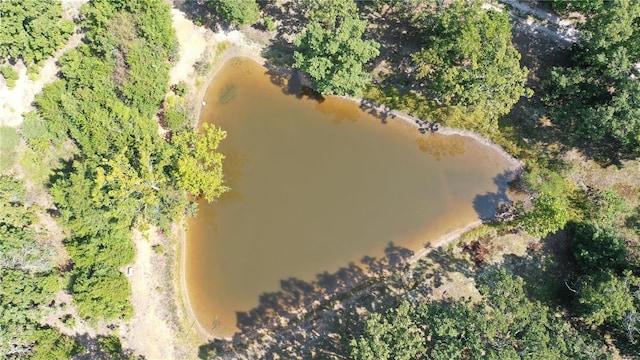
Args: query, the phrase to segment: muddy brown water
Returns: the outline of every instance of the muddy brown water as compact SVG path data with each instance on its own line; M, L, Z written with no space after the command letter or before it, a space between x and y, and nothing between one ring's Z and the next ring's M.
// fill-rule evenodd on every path
M492 213L496 202L505 199L507 160L490 147L466 137L420 134L415 126L396 118L384 121L362 111L357 104L339 98L327 98L321 101L290 93L287 86L276 85L263 67L250 60L235 58L225 64L208 89L200 121L216 124L229 132L220 149L226 156L224 167L227 183L232 189L213 204L201 203L197 217L190 221L187 236L185 272L189 301L201 325L215 336L228 336L237 331L237 312L248 311L258 305L261 293L279 291L281 281L292 277L310 282L317 274L335 271L351 262L358 264L364 256L380 256L390 243L415 251L442 236Z

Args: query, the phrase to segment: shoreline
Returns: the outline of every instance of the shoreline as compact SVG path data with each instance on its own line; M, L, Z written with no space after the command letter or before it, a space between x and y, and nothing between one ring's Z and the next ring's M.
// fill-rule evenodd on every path
M218 58L213 60L212 69L206 76L206 80L198 87L193 95L194 99L194 107L193 111L194 121L194 128L199 128L202 109L206 104L205 99L209 88L215 78L227 62L236 58L248 58L256 62L262 66L264 66L266 59L246 48L238 46L234 44L230 44L228 48L224 50L221 54L218 54Z
M178 275L173 277L179 282L176 300L178 302L179 306L186 315L182 322L182 326L186 328L189 331L195 331L195 335L201 340L205 341L209 341L212 336L201 323L198 318L193 309L189 295L186 278L186 264L187 242L187 236L185 228L186 222L186 217L178 225L176 237L178 239L177 244L177 258L174 267ZM190 322L191 326L187 327Z
M222 34L223 40L213 40L210 45L215 46L225 41L229 43L228 47L213 60L213 67L202 84L192 89L196 106L193 111L195 129L199 127L202 108L207 104L202 105L208 90L218 73L227 62L235 58L247 58L258 63L268 71L265 65L268 60L264 57L243 39L241 43L230 42L227 38L226 34ZM214 339L231 340L232 336L219 336L207 330L200 322L190 302L186 276L186 268L187 234L184 228L186 219L179 223L180 227L178 232L180 257L179 272L179 296L185 311L189 318L185 319L185 323L197 324L196 334L201 340L206 342ZM519 176L523 169L523 163L509 154L505 149L481 135L471 131L440 126L437 133L445 136L456 135L466 137L491 148L495 151L510 164L509 168L514 172L514 177ZM479 219L424 243L430 247L424 247L416 251L408 261L411 265L416 263L434 250L448 245L459 239L465 233L482 225L483 221ZM418 128L417 120L424 121L424 120L393 110L388 113ZM295 70L280 66L275 66L279 75L285 78L292 76ZM362 99L344 96L337 97L360 104ZM386 105L377 105L372 109L379 110L384 109Z
M438 124L439 128L434 134L446 136L456 135L469 138L485 146L487 146L498 152L500 156L507 160L515 173L515 176L519 176L523 169L524 163L511 155L501 146L493 142L489 139L479 133L473 131L462 129L448 127ZM386 108L387 109L386 113L392 117L398 118L420 129L418 122L424 122L428 120L418 118L396 110L392 110L384 104L376 104L375 106L370 108L370 109L380 113L385 113ZM361 98L346 96L336 96L336 97L359 104L366 100ZM425 136L429 136L431 134L425 134Z

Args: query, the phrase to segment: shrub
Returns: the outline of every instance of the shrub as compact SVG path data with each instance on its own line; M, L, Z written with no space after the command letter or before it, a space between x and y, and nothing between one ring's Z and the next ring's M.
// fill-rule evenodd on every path
M15 149L19 143L20 139L19 135L15 129L10 127L6 127L2 126L4 127L0 127L0 172L5 171L12 167L15 160Z
M8 87L10 88L14 88L16 84L16 82L19 78L19 75L10 65L0 66L0 73L5 79Z
M224 20L233 25L240 26L256 23L258 21L260 12L258 5L255 0L210 0L208 3L210 8L211 8L221 16Z
M189 125L190 121L190 114L188 109L186 106L183 98L176 96L169 96L164 103L164 120L168 129L174 131L185 129Z
M208 61L204 60L199 60L193 65L197 75L201 76L205 76L206 75L210 72L212 68L212 64Z
M44 154L48 150L51 138L47 125L44 120L41 119L36 112L29 112L24 115L24 120L20 129L20 133L34 151L40 154Z
M263 19L265 27L268 31L272 31L276 30L277 27L272 17L267 16Z
M188 90L188 86L185 81L180 81L179 83L172 86L172 89L177 96L183 97L187 94Z
M27 75L29 79L30 80L36 82L39 78L40 67L38 65L34 64L27 67Z

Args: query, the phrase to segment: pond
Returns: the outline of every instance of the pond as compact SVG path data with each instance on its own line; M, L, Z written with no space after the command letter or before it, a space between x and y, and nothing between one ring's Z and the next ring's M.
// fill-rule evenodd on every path
M280 290L284 280L293 278L306 282L349 265L358 267L364 257L381 257L389 246L415 251L446 234L492 214L497 201L506 200L505 192L510 162L493 148L467 137L455 135L421 134L414 125L397 118L382 120L362 110L357 103L338 98L313 99L301 94L295 86L277 85L265 68L248 59L234 58L225 64L210 85L200 121L216 124L229 132L220 149L226 156L224 168L227 183L232 189L213 204L200 203L198 216L190 221L187 236L185 275L189 302L201 325L216 336L229 336L238 330L240 317L260 305L262 295Z

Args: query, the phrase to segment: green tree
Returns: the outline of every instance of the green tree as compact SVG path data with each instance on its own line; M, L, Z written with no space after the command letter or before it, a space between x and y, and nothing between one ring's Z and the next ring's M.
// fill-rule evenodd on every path
M379 313L373 313L369 319L365 322L365 330L366 336L351 340L352 354L353 358L360 360L371 359L369 360L404 359L409 360L414 359L426 351L424 334L414 321L416 317L413 309L409 303L403 302L400 306L390 311L390 313L384 316Z
M69 288L72 292L77 305L78 313L83 318L90 319L94 322L100 319L110 320L119 319L129 320L133 314L133 309L131 303L129 302L130 286L128 279L122 273L110 266L106 265L94 264L94 265L78 268L73 271L71 283Z
M346 19L354 17L358 10L356 4L353 0L309 0L302 3L305 9L305 16L308 21L316 23L327 29L337 29L340 23Z
M29 0L9 0L0 2L0 17L2 21L0 28L0 58L8 58L15 61L21 59L27 64L41 61L51 56L58 49L64 45L74 29L73 22L62 19L62 9L60 0L49 1Z
M176 146L178 155L176 169L176 173L177 185L191 194L195 196L201 196L210 202L230 189L223 184L222 162L225 156L221 153L213 152L218 148L219 144L226 136L226 132L215 126L204 124L201 133L195 131L185 131L176 133L173 138L173 144Z
M61 333L55 329L43 329L36 332L35 341L30 359L39 360L65 360L82 353L84 349L77 341Z
M237 26L250 25L256 23L259 19L260 12L256 0L208 0L208 5L226 21L231 24Z
M632 287L637 287L639 279L631 274L631 272L627 272L622 276L618 276L608 271L604 271L585 276L580 280L580 288L578 300L578 306L587 324L599 326L605 323L613 324L621 327L624 316L631 312L637 312L634 302L635 298L632 291Z
M94 0L81 9L86 41L63 55L60 61L62 78L47 86L37 98L38 111L25 126L25 136L30 143L44 132L38 118L42 117L46 126L44 137L52 139L51 144L59 146L69 138L75 142L80 153L54 175L51 187L51 194L61 214L60 218L70 234L65 243L72 262L67 289L72 292L80 315L91 320L129 318L132 314L129 282L119 270L133 260L132 228L139 223L149 223L168 229L171 223L182 216L187 208L184 192L179 190L172 175L177 161L177 149L158 135L158 123L153 119L168 88L168 72L177 48L176 36L171 24L170 7L161 0L122 1Z
M598 10L604 6L605 0L552 0L551 3L552 8L558 11L563 12L573 11L588 12L593 12Z
M565 68L554 68L545 83L543 100L549 109L553 121L567 130L568 138L580 146L595 150L608 157L616 157L635 154L640 146L640 83L636 80L640 73L632 66L640 56L640 46L636 40L640 33L640 2L626 0L605 1L602 8L593 18L588 19L581 42L573 51L570 65Z
M533 208L527 212L522 216L522 224L527 232L534 236L543 237L555 232L563 228L569 220L573 218L575 212L572 207L571 197L575 190L575 185L558 173L540 166L532 166L524 176L523 180L531 189L537 193L532 202Z
M34 230L34 226L38 223L35 211L30 207L24 206L25 198L24 184L11 177L0 176L0 240L0 268L4 268L32 272L46 272L54 266L56 254L52 246L41 241L45 234Z
M480 1L464 1L458 0L440 11L429 14L418 23L428 36L424 48L412 56L417 66L416 79L425 80L425 90L446 105L467 107L471 109L479 108L485 113L487 118L495 120L501 115L507 114L520 97L529 92L525 87L528 70L520 65L520 55L512 43L511 27L507 13L483 8Z
M545 306L528 298L525 293L523 279L509 274L503 270L485 270L477 280L482 300L474 304L469 301L449 301L429 302L414 306L405 301L384 314L373 312L366 321L364 333L351 341L351 354L354 358L369 359L409 358L414 359L557 359L602 358L601 345L581 336L570 328L564 320L557 317Z
M318 10L310 10L311 21L305 28L296 41L297 51L294 52L294 67L306 72L310 77L316 90L325 95L330 94L359 96L370 80L369 74L364 67L364 64L379 54L379 44L372 40L366 40L362 38L367 24L366 20L360 20L355 12L348 11L353 5L353 1L341 1L335 3L344 6L345 11L334 9L329 13L322 13ZM332 15L328 18L328 14Z
M620 273L630 266L627 259L628 251L624 240L617 229L610 227L603 227L591 224L581 224L576 226L574 233L574 256L578 266L583 274L591 274L600 271L614 271Z

